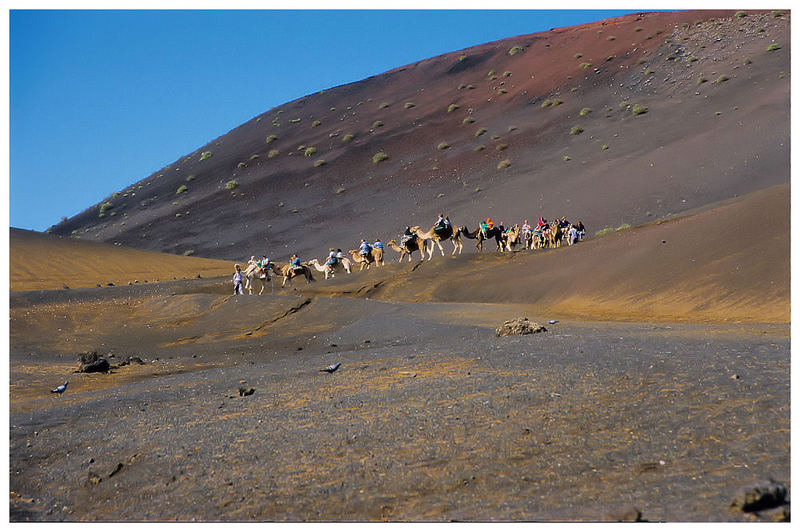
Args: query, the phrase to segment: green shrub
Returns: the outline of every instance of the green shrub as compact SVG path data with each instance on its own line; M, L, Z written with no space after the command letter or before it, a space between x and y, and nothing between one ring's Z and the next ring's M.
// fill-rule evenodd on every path
M448 107L447 112L449 113L459 108L459 106L455 104L450 104Z
M385 152L381 151L373 155L372 160L374 164L377 164L389 158L389 157Z
M347 142L351 141L354 137L354 135L350 133L347 134L346 133L342 139L342 142Z
M493 140L498 140L502 137L498 136L500 135L494 134L489 137Z
M708 80L702 75L698 77L697 83L698 85L701 84L706 83Z
M252 154L249 158L249 160L254 160L260 158L260 155L256 153L254 154Z
M379 104L378 109L384 109L389 107L390 105L390 104L386 102L381 102L383 103Z
M567 162L571 160L571 157L567 155L564 155L566 156L562 156L564 157L562 158L564 162Z
M195 178L195 176L194 175L190 175L185 178L185 181L190 182L194 180Z
M473 148L473 151L477 152L485 149L485 146L481 144L482 145L478 145Z
M606 40L611 41L613 41L617 38L614 36L610 36L606 38L608 39Z
M203 161L213 156L211 151L205 151L201 153L200 161Z
M113 207L113 204L109 202L105 202L100 205L99 212L99 216L103 217L107 211Z
M515 55L523 51L523 48L520 46L514 46L508 51L508 55L511 56Z
M507 89L501 88L496 92L499 94L505 94L509 91L505 90Z
M225 189L231 191L237 188L239 184L237 180L231 180L225 183Z
M513 125L510 125L507 129L507 130L509 133L514 131L518 129L517 126Z
M312 129L314 127L320 126L321 125L321 121L317 120L314 120L311 125Z
M739 11L735 13L735 17L739 18L743 18L747 16L746 12L742 11Z
M240 162L237 164L237 168L242 168L246 167L246 164L244 162Z
M582 127L578 126L573 126L570 131L569 134L572 135L577 135L583 132L584 130Z
M279 155L280 154L279 150L275 149L273 149L269 151L267 156L271 159Z
M773 11L772 10L771 15L774 18L778 18L783 16L783 12L779 11Z
M544 108L548 107L552 105L552 100L548 99L547 99L542 102L541 107Z
M301 121L301 118L297 118L293 119L290 119L290 123L297 123Z
M646 106L639 104L634 104L631 110L634 115L638 115L643 114L648 112L648 108Z
M609 146L605 144L604 144L601 146L601 150L605 150L609 149Z
M579 113L579 116L583 117L591 113L592 111L592 109L587 107L584 108L583 107Z
M498 163L497 168L499 170L509 167L511 163L509 159L504 159Z
M317 168L322 166L326 164L324 160L321 159L314 162L314 167Z
M466 89L470 90L475 89L475 86L471 84L468 84L466 87Z
M188 188L186 185L182 185L177 189L176 194L180 194L188 190Z
M496 74L497 73L493 70L490 70L487 74L488 77L490 77Z
M767 51L773 51L778 50L782 47L777 43L772 43L767 47Z
M579 64L579 66L580 68L587 69L591 67L592 65L592 63L588 62L583 62Z
M687 60L690 64L691 63L698 61L698 58L694 56L690 56Z
M304 154L305 157L310 157L317 152L317 149L314 147L309 147L305 149Z
M194 254L194 250L193 250L189 249L191 250L186 250L183 254L183 256L190 256Z
M630 102L626 101L622 101L619 105L620 108L625 109L629 108L631 106Z
M472 116L467 116L467 117L463 119L462 123L465 124L469 124L475 122L474 118L470 117Z
M510 71L505 71L503 74L504 77L508 77L512 76L512 72Z
M631 228L632 227L630 224L624 223L615 229L615 231L623 231Z
M649 76L655 73L654 72L654 71L650 69L645 69L644 74L645 76Z
M508 145L504 143L498 143L495 147L497 151L501 151L507 149L508 147Z
M345 192L347 190L343 187L341 187L336 190L336 194L341 194Z
M610 233L614 231L614 229L609 227L607 227L600 230L596 231L595 236L602 236Z
M475 132L474 136L477 137L482 135L486 133L488 131L484 128L480 128Z
M378 120L377 120L372 124L372 128L375 129L379 127L381 127L385 124L382 121Z
M404 108L406 109L410 109L415 107L415 103L411 102L407 102L404 104Z
M582 58L582 54L580 53L576 53L575 55L574 53L574 58L577 59L578 59Z
M458 57L458 61L461 62L467 59L467 56L462 54Z
M718 84L726 81L730 79L729 78L727 75L721 75L713 82Z
M639 32L643 30L643 28L639 26L638 25L635 29L636 32Z
M445 150L451 147L450 146L447 142L440 142L437 147L438 150Z

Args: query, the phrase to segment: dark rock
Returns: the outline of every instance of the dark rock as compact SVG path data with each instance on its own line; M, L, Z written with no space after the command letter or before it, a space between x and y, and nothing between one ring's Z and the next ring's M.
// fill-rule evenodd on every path
M527 317L522 317L512 320L508 320L504 322L502 326L498 327L496 331L496 336L522 335L545 332L546 328L537 323L529 321Z
M123 468L123 464L122 463L118 463L116 467L114 469L109 475L109 479L110 478L117 474Z
M119 367L125 366L131 364L145 365L147 363L144 361L139 357L129 356L127 359L119 363Z
M638 509L630 505L624 505L619 507L610 509L606 512L603 519L604 521L621 522L642 522L642 514Z
M81 353L79 361L80 365L76 372L81 373L102 372L107 373L110 369L110 364L107 359L98 356L96 352L88 352L86 353Z
M252 395L255 391L253 387L249 388L239 387L238 392L239 390L239 396L247 396Z
M773 522L790 522L790 505L786 504L775 508L758 512L758 516L762 521Z
M745 486L739 489L736 493L731 503L731 507L735 507L740 509L744 512L756 512L777 507L784 504L786 495L786 487L781 483L768 479Z

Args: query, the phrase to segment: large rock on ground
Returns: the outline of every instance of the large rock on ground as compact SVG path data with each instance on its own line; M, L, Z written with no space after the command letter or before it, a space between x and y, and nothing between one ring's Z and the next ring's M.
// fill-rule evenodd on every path
M786 487L782 483L769 479L745 486L739 489L731 502L731 506L740 509L744 512L756 512L780 506L784 504L787 491Z
M88 352L86 353L81 353L79 361L80 365L76 372L88 373L93 372L108 372L110 369L110 364L107 359L98 356L96 352Z
M521 335L545 332L547 328L537 323L529 321L527 317L521 317L511 320L507 320L501 326L496 329L496 335L498 336Z

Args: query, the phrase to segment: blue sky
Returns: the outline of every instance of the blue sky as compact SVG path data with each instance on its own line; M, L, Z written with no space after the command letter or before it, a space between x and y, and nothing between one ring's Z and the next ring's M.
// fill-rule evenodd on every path
M73 215L268 109L319 90L359 80L422 59L503 38L616 16L633 10L502 11L10 11L10 226L42 231L65 216Z

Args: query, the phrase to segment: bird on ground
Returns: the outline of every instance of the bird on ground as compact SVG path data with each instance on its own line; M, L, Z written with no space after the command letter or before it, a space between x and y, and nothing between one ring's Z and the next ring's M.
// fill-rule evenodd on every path
M65 383L59 386L52 390L51 389L51 393L63 394L66 389L69 381L65 381Z
M332 373L336 371L340 367L341 363L337 361L337 363L331 365L325 368L320 370L322 372Z

